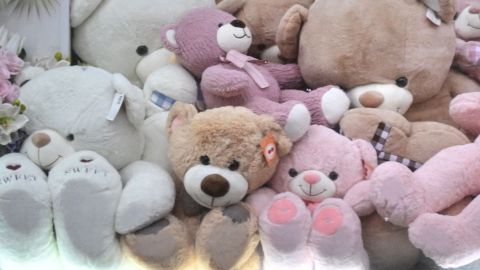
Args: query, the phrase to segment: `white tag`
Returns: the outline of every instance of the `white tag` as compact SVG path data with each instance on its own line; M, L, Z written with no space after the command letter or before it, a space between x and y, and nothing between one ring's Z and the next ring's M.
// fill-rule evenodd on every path
M117 93L116 93L113 99L111 107L109 113L106 119L113 122L117 115L120 110L124 100L125 94Z
M431 22L437 26L440 26L442 22L441 21L441 17L440 19L437 15L432 9L428 9L426 15L426 16Z

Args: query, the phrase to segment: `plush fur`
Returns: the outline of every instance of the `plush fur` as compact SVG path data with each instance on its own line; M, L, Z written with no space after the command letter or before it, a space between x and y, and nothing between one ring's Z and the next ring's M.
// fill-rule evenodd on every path
M249 55L259 58L280 63L282 60L278 58L278 47L276 46L276 32L281 19L287 10L293 5L298 4L307 8L314 2L311 0L288 0L284 1L256 0L221 0L216 2L218 8L232 14L238 19L243 21L248 26L252 33L252 45L249 51Z
M128 237L126 243L135 256L155 267L165 269L178 269L184 267L198 267L202 269L259 269L260 265L255 250L258 242L257 220L250 207L240 202L245 195L254 191L267 182L274 174L278 160L289 152L291 144L280 127L268 116L258 116L247 109L239 107L226 107L208 110L199 114L192 105L176 103L170 113L167 128L170 143L169 156L177 181L177 195L175 215L164 220ZM269 133L274 138L277 158L269 165L264 157L260 143ZM153 243L162 243L154 248Z
M325 87L309 92L294 90L287 90L289 86L302 84L302 80L288 81L292 78L301 79L297 65L288 65L270 64L250 58L242 54L247 51L251 43L251 32L245 24L226 12L213 9L197 9L183 16L175 25L165 27L162 32L162 40L167 48L176 53L179 62L199 79L202 93L208 108L214 108L224 106L245 106L257 113L271 114L285 129L288 136L294 140L301 137L310 124L310 117L312 123L327 125L336 123L349 106L348 98L337 88Z
M277 34L277 43L280 47L282 56L291 59L297 59L305 80L311 88L327 84L339 85L346 89L373 83L392 84L408 89L413 97L413 103L405 116L410 121L437 121L453 125L448 113L448 105L452 96L463 92L480 90L477 84L464 76L449 70L455 53L455 35L451 18L438 27L426 18L427 8L421 1L398 0L357 2L329 0L326 1L317 1L308 9L297 5L291 8L283 18ZM449 10L455 8L454 1L441 1L439 8ZM332 24L332 20L339 23Z

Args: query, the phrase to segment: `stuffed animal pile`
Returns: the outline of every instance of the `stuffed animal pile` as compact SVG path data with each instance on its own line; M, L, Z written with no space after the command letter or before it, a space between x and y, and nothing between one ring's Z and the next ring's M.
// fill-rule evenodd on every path
M20 60L23 38L0 27L0 270L290 270L401 270L480 269L480 210L480 106L480 0L315 0L179 0L175 1L73 0L70 7L74 60L43 69Z

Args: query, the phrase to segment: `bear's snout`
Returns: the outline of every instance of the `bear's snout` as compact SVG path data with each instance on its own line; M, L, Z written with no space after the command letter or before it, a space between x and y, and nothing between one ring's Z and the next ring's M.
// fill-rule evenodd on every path
M230 24L235 27L240 28L246 28L246 24L242 21L237 19L235 20L233 20Z
M206 176L202 181L201 186L201 190L206 194L212 197L221 197L228 193L230 186L229 182L222 176L218 174L213 174Z
M49 135L45 133L41 132L37 133L32 136L32 142L37 148L41 148L47 145L51 142L51 139Z
M376 108L380 106L384 101L384 97L381 93L374 91L367 91L361 95L359 100L362 105L367 108Z

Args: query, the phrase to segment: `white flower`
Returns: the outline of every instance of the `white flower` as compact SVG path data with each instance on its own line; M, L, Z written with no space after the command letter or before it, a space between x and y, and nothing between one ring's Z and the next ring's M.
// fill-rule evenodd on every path
M28 118L24 114L20 114L20 107L8 103L0 104L0 144L5 145L11 142L11 134L17 131L21 128L28 122Z

